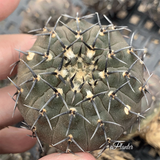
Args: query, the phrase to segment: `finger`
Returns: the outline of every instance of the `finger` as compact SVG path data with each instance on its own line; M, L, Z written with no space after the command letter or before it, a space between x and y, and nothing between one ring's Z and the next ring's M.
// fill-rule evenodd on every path
M1 129L10 125L16 124L17 123L23 120L22 116L21 115L18 110L18 109L16 110L13 119L12 117L14 105L15 103L8 94L9 92L12 96L15 93L16 89L14 86L7 86L9 87L5 87L1 89L0 90L0 129Z
M96 160L91 154L87 153L83 153L79 152L80 153L70 154L64 154L56 153L48 155L38 160Z
M34 37L32 35L22 34L19 34L15 35L1 35L0 38L0 65L1 63L0 72L0 80L3 79L5 79L9 74L11 69L10 65L17 61L18 61L19 55L17 51L14 49L19 49L23 51L29 50L35 42L36 38L32 38Z
M3 154L8 153L16 153L23 152L27 150L28 150L34 146L36 142L36 138L32 138L26 135L30 135L33 133L30 131L25 129L12 127L8 127L10 128L5 128L1 130L0 131L0 151L1 155L3 152Z
M8 0L0 0L0 8L1 6L0 15L0 21L4 19L10 15L16 8L18 5L20 0L12 0L14 1Z

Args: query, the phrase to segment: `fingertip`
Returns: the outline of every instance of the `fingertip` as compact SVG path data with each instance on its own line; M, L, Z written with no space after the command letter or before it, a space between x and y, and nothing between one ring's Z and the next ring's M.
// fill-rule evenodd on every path
M23 119L19 111L18 110L17 108L14 115L14 117L12 117L13 113L13 111L15 103L12 98L7 94L9 94L13 95L16 91L16 88L13 86L6 86L8 87L1 88L0 91L0 112L1 110L0 115L0 129L1 129L10 125L13 125L19 122Z
M20 0L12 0L14 1L8 0L0 0L0 4L1 8L0 13L0 21L6 18L15 10L18 5Z
M70 154L62 153L64 154L58 153L54 153L41 158L41 159L38 160L97 160L89 153L85 152L85 153L80 152L78 153L73 154L69 153Z
M36 37L31 36L33 35L21 34L17 34L13 35L1 35L0 38L0 45L1 43L0 50L0 65L1 63L0 72L0 80L3 79L5 79L8 75L11 76L10 73L12 67L10 67L12 64L18 61L19 57L18 51L14 50L17 49L19 49L23 51L29 50L32 47L36 40ZM14 74L16 73L14 72L13 72Z
M33 133L30 131L25 129L12 127L7 127L9 128L5 128L1 130L0 131L0 153L6 154L7 153L16 153L23 152L27 150L28 150L34 146L36 142L36 138L32 138L27 135L31 135Z

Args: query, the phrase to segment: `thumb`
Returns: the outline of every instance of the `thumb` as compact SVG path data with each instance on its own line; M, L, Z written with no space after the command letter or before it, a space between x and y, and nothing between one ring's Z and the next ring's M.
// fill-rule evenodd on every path
M63 154L59 153L54 153L41 158L41 159L38 160L96 160L91 154L87 153L83 153L79 152L79 153L72 154L68 153L70 154L62 153Z

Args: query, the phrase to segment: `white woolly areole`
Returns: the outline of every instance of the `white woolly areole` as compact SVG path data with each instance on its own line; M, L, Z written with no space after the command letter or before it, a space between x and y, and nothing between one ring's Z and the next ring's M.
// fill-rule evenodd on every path
M79 91L80 93L79 84L75 83L74 86L75 87L71 90L75 91L75 89L78 93Z
M63 78L67 76L68 72L69 71L62 69L64 70L61 70L60 74Z
M87 95L86 98L92 98L93 96L92 92L90 90L86 90Z
M66 52L63 54L69 59L71 59L75 57L75 55L70 47L67 51L66 49Z
M105 78L105 74L104 71L100 71L102 72L99 72L99 77L104 78Z
M47 60L48 61L52 60L53 57L52 54L49 54Z
M90 59L95 55L95 51L88 49L87 52L87 57L91 58Z
M127 107L129 108L124 107L124 111L127 116L129 114L129 110L131 110L131 108L128 104Z
M60 92L61 96L63 93L63 89L61 88L56 88L59 94Z
M35 54L36 53L30 52L28 52L27 60L29 61L33 59Z

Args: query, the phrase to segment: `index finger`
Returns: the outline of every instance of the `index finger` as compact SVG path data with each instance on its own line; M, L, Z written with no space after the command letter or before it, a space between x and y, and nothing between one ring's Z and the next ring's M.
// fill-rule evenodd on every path
M7 17L15 10L18 5L20 0L11 0L13 1L9 0L0 0L0 21L6 18Z

